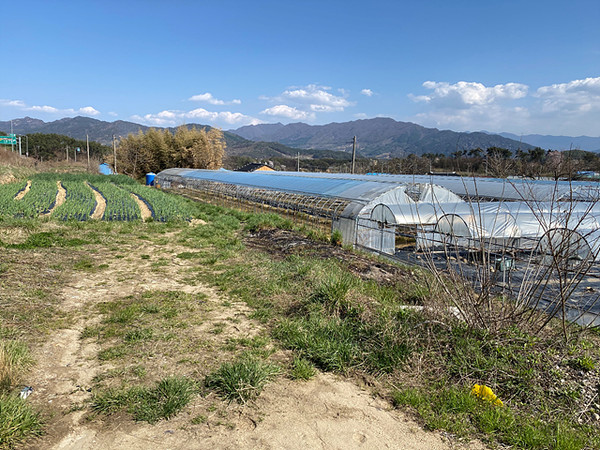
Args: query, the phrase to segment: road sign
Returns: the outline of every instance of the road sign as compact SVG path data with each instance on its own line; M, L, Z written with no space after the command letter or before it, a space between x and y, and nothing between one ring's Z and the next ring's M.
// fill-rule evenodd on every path
M11 145L15 145L17 144L17 140L16 137L12 137L13 135L11 136L0 136L0 144Z

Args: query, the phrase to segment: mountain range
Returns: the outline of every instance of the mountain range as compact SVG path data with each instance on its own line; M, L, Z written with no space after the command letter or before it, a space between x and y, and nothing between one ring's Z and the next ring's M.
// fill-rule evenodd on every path
M106 145L112 145L113 134L118 138L138 133L139 131L146 132L150 127L131 122L119 120L112 122L103 121L87 117L78 116L73 118L65 118L50 122L45 122L41 120L27 117L12 120L12 129L15 134L27 134L38 133L67 135L76 139L85 140L88 134L89 139ZM254 158L264 159L276 157L295 157L299 151L303 157L314 157L318 158L329 157L347 159L347 154L338 152L298 149L290 148L283 144L275 142L257 142L246 139L236 134L224 131L224 138L226 142L227 154L231 156L250 156ZM11 121L0 121L0 131L9 133L11 129ZM197 124L187 124L188 127L196 126L200 128L211 128L210 126ZM176 128L168 128L172 133ZM157 129L165 129L160 127L153 127Z
M428 128L409 122L401 122L388 118L375 118L324 125L309 125L304 123L251 125L223 132L227 147L227 154L231 156L248 156L261 159L277 157L294 157L300 152L302 157L347 159L352 149L352 138L357 135L359 156L380 158L401 157L411 153L419 155L430 153L450 154L458 150L495 147L507 148L514 152L518 149L527 150L539 146L546 149L564 149L575 148L600 152L600 138L531 135L519 136L507 133L495 134L484 132L458 132ZM67 135L77 139L85 139L87 133L91 140L111 146L113 135L119 137L140 131L144 132L151 127L120 120L109 122L81 116L48 122L28 117L12 120L13 131L18 134L51 133ZM11 121L0 122L0 130L6 132L11 130ZM199 124L189 124L186 126L211 127Z
M302 123L280 124L264 124L245 126L231 131L249 140L274 141L293 147L304 149L315 148L342 151L348 151L352 148L351 139L357 135L360 155L380 158L401 157L413 153L419 155L426 153L435 153L450 154L458 150L467 150L477 148L501 147L509 149L514 152L518 149L527 150L533 148L531 145L501 136L479 132L468 133L428 128L409 122L399 122L389 118L375 118L339 123L332 123L325 125L309 125Z
M563 136L559 136L532 134L519 136L511 133L500 133L501 136L516 140L522 141L532 145L546 149L561 150L585 150L589 151L600 152L600 137L578 136L579 137Z

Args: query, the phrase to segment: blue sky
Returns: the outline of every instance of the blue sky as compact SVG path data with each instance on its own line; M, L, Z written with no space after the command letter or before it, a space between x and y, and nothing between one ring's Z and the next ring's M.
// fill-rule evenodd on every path
M162 127L196 122L231 129L254 123L299 122L322 124L382 116L432 127L455 130L600 136L600 4L597 0L547 1L508 0L334 1L320 0L192 1L174 0L32 1L22 0L3 3L0 48L5 68L0 74L0 121L27 116L48 120L84 115L107 121L126 120Z

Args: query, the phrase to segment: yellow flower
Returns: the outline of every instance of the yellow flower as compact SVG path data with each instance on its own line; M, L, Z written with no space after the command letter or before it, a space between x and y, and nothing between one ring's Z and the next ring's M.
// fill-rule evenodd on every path
M482 385L475 384L475 385L471 391L471 394L477 397L487 401L497 406L503 406L503 402L499 399L497 397L489 387Z

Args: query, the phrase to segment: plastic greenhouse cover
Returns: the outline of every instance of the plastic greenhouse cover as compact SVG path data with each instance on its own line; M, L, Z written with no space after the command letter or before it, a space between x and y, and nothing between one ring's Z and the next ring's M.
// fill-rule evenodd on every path
M307 177L345 179L398 183L432 183L445 188L458 195L465 196L492 198L508 200L524 201L528 200L547 201L572 198L578 200L594 201L600 199L600 184L596 182L591 182L511 179L429 175L392 174L364 175L340 173L288 172L271 172L270 175L284 175L292 173Z
M285 177L271 177L265 173L231 172L202 170L196 169L167 169L159 173L159 176L170 175L175 175L194 179L198 179L265 189L329 197L335 197L359 201L365 204L387 192L396 189L398 186L392 186L388 183L381 183L374 181L368 181L341 179L324 179L316 178L308 180L304 177L289 175Z
M229 172L194 169L166 169L157 175L158 179L165 176L180 176L184 178L203 180L235 185L278 191L284 191L299 194L338 198L354 201L356 203L347 207L344 215L354 217L358 215L364 217L370 215L372 208L379 203L404 205L416 203L406 192L408 184L388 183L382 183L374 181L352 180L341 178L327 178L298 176L296 172L288 173L284 176L273 177L268 173ZM429 185L422 185L420 195L427 200L432 201L437 198L465 203L462 199L443 188Z

